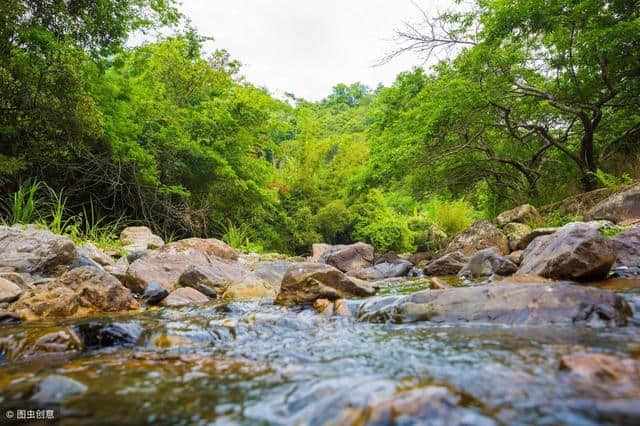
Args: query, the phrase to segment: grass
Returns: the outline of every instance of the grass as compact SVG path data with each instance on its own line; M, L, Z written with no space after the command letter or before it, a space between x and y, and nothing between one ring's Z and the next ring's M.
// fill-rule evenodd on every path
M422 214L448 236L452 236L466 229L476 220L481 218L481 214L468 202L462 199L450 201L442 199L438 197L433 197L426 202Z
M221 225L222 235L222 240L233 248L240 249L244 249L250 245L249 240L251 236L251 228L245 223L238 225L229 220Z
M39 182L33 181L21 184L16 192L12 194L2 202L2 209L5 214L7 223L11 225L16 224L26 224L39 222L41 218L40 213L40 208L42 204L42 200L38 195L43 185Z

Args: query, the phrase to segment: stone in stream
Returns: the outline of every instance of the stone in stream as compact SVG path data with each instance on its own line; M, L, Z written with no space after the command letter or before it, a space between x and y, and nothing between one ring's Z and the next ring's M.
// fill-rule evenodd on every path
M612 240L617 252L617 257L615 262L613 268L627 267L628 268L640 267L640 226L629 230L614 237Z
M426 265L423 271L425 275L456 275L464 266L468 260L461 251L449 253L432 261Z
M148 305L157 305L164 299L169 295L169 292L158 283L154 281L149 283L142 296L143 300L145 300Z
M67 356L71 354L77 353L84 349L83 344L81 340L71 328L58 328L53 330L49 329L42 331L38 329L25 329L21 336L14 336L7 339L0 339L0 351L8 361L16 361L37 358Z
M192 267L213 268L224 268L228 269L234 267L241 268L233 262L237 259L237 253L230 247L220 240L191 238L170 243L156 250L150 251L129 265L125 279L125 285L135 292L142 294L151 281L155 281L170 292L177 288L182 274Z
M32 398L40 403L61 403L68 397L84 393L87 391L87 386L77 381L64 376L56 375L49 375L41 382L40 382Z
M602 236L596 228L586 223L573 223L563 227L553 234L536 238L523 253L523 259L516 274L531 274L553 279L563 280L584 281L605 279L616 259L616 250L612 241Z
M205 295L194 289L189 287L183 287L177 289L172 292L164 299L160 303L161 306L173 306L173 307L190 305L207 303L211 300Z
M374 261L374 249L371 245L360 242L349 245L337 245L326 248L318 258L318 262L327 264L333 266L343 272L348 272L372 266Z
M50 283L41 285L32 290L27 291L11 306L11 310L18 314L23 319L30 320L54 317L61 317L82 316L97 313L119 312L139 309L140 305L133 297L131 291L122 285L116 278L100 269L89 267L81 267L70 271Z
M347 273L347 275L355 277L359 279L373 281L396 277L407 276L413 265L408 261L400 259L389 262L383 261L372 266L355 270Z
M508 240L504 233L490 222L485 220L477 221L469 228L455 236L444 251L448 253L458 251L462 252L465 256L472 256L476 251L491 247L495 247L501 254L505 255L510 252L509 247Z
M536 208L528 204L524 204L513 209L503 212L496 217L496 222L499 226L503 226L509 223L516 223L525 224L538 223L542 222L542 218Z
M287 260L276 260L274 261L261 262L253 269L253 273L260 278L272 285L278 292L282 281L282 280L287 271L297 263Z
M637 185L625 191L614 195L613 195L599 203L590 210L587 216L590 220L608 220L618 224L632 223L640 220L640 185Z
M318 299L336 300L341 298L370 296L375 294L375 289L368 283L346 275L339 270L329 265L313 263L300 263L289 269L283 279L281 287L275 302L282 305L289 305L311 303Z
M19 298L22 293L22 289L14 283L4 278L0 278L0 303L11 303L15 301Z
M273 285L253 272L247 274L240 280L229 285L221 296L223 299L242 300L250 300L264 298L270 298L272 299L276 297L280 288L280 283L276 286Z
M138 343L142 334L142 327L134 323L111 323L89 322L76 325L74 330L84 343L85 347L91 349L118 346L133 346Z
M516 264L511 261L508 257L503 256L494 248L489 248L478 251L470 258L468 262L460 271L458 275L465 278L485 278L496 274L502 276L509 276L516 272L518 268Z
M50 231L29 226L25 227L19 226L9 227L0 225L0 267L6 267L15 272L45 275L55 275L70 265L77 258L76 247L71 239L51 233Z
M610 291L595 288L558 283L548 284L533 283L507 284L498 283L490 285L442 290L429 290L417 292L406 296L388 297L364 302L356 314L356 318L361 321L378 322L390 321L399 323L425 321L440 323L466 323L470 322L491 323L510 325L563 325L586 324L594 326L625 326L632 314L631 308L623 298Z
M640 361L628 358L622 359L615 356L599 353L578 352L562 356L559 369L571 372L576 376L593 384L602 384L615 385L620 392L620 386L640 394Z

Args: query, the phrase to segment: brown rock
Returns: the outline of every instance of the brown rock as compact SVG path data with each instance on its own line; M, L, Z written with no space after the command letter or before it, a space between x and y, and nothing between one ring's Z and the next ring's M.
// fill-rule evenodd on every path
M612 326L625 326L632 314L631 308L623 298L612 292L596 288L557 283L552 284L524 283L516 285L497 283L484 286L452 288L447 290L429 290L417 292L406 296L392 296L363 303L355 317L361 321L378 322L385 322L389 321L403 323L422 321L429 321L439 323L465 323L469 322L496 323L508 325L559 325L593 324Z
M327 299L318 299L313 302L313 308L317 313L328 316L334 315L333 314L334 303Z
M617 256L616 261L613 266L615 268L626 266L627 267L636 267L640 266L640 227L637 227L614 237L612 240L617 252Z
M525 204L508 211L503 212L496 217L496 222L499 226L503 226L509 223L514 223L529 224L542 222L542 218L536 208L528 204Z
M518 251L514 251L508 255L509 258L514 264L519 265L521 264L523 253L524 253L523 250L516 250Z
M587 224L579 223L573 223L562 228L553 234L536 238L527 248L523 254L523 260L516 274L532 274L554 279L580 281L596 280L605 278L616 259L616 252L613 242L604 237L595 229Z
M206 303L210 301L208 297L194 289L189 287L184 287L176 289L172 292L164 299L160 303L160 305L165 306L181 306Z
M515 284L519 284L526 283L524 284L539 283L552 283L557 282L550 279L535 275L527 274L521 275L513 275L506 277L499 281L501 283ZM567 284L571 284L571 282L563 282Z
M66 237L56 235L47 230L30 227L25 228L0 226L0 267L7 267L17 273L29 273L49 275L57 272L59 268L69 266L76 259L76 249L73 241Z
M252 273L250 273L242 278L239 282L235 282L229 285L221 297L225 299L242 300L248 300L264 298L275 298L279 289L279 285L277 289L270 283Z
M320 257L318 261L335 267L344 272L354 271L359 269L368 267L373 265L374 257L374 249L371 245L359 242L351 245L338 245L327 248Z
M423 271L427 275L455 275L461 270L468 260L463 253L458 251L456 252L449 253L427 264Z
M640 362L633 359L622 359L615 356L598 353L579 352L563 356L560 363L560 369L569 371L584 380L598 384L614 384L632 389L634 388L640 390Z
M311 261L318 262L321 257L331 246L330 244L322 243L316 243L312 245L312 257Z
M134 227L126 227L121 233L120 238L120 242L128 252L132 252L141 250L161 248L165 244L162 238L156 235L146 226L136 226Z
M283 279L280 291L275 299L276 304L287 305L311 303L320 298L331 300L350 297L362 297L374 295L376 291L365 282L347 276L337 269L329 265L313 263L301 263L288 270Z
M482 220L474 223L470 228L455 236L446 249L447 253L458 251L462 252L466 256L472 256L476 251L491 247L495 247L501 254L505 255L509 253L509 246L508 241L504 233L488 221Z
M240 282L249 272L236 264L222 261L216 258L210 258L208 264L197 266L191 266L183 273L179 276L179 285L193 288L212 298L220 298L232 284Z
M0 303L11 303L15 301L19 298L22 293L22 290L19 286L12 282L3 278L0 278Z
M509 258L501 255L494 247L478 251L470 258L468 262L458 273L459 277L474 278L488 277L494 274L502 276L512 275L518 268L516 264L512 262Z
M556 232L561 228L551 227L544 228L537 228L533 230L529 233L525 235L518 239L511 241L510 244L511 248L515 251L521 250L525 250L532 241L539 237L552 234Z
M89 257L91 259L97 263L103 266L112 265L115 263L113 259L93 244L89 242L83 245L82 247L85 251Z
M81 340L70 328L64 328L53 331L46 331L44 334L40 331L33 332L29 331L19 341L5 342L0 341L0 348L5 353L5 357L11 361L17 361L32 358L43 357L74 353L83 350L83 345Z
M625 191L611 196L593 207L586 216L592 220L598 220L600 219L609 220L615 223L627 222L640 220L640 185L637 185Z

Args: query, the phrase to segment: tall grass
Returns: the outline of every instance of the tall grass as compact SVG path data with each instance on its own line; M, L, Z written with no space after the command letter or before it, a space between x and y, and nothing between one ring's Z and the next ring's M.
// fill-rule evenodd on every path
M425 203L422 213L427 219L450 237L466 229L476 220L481 218L482 214L478 211L468 202L462 199L450 201L437 197L433 197Z
M30 182L29 181L20 185L17 191L8 197L2 200L2 209L6 217L6 222L11 225L18 224L27 224L39 222L41 218L40 213L40 208L43 202L39 195L42 186L41 182L34 181Z
M227 222L221 224L222 236L222 240L232 247L239 249L245 248L250 245L249 240L251 236L251 228L245 223L238 225L234 224L231 220L227 220Z

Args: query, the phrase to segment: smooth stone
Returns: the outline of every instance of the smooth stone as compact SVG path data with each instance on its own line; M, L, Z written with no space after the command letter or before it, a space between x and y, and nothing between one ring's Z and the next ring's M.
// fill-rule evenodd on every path
M56 375L50 375L40 382L32 398L33 399L41 403L60 403L70 396L84 393L88 390L87 386L77 381L64 376Z

